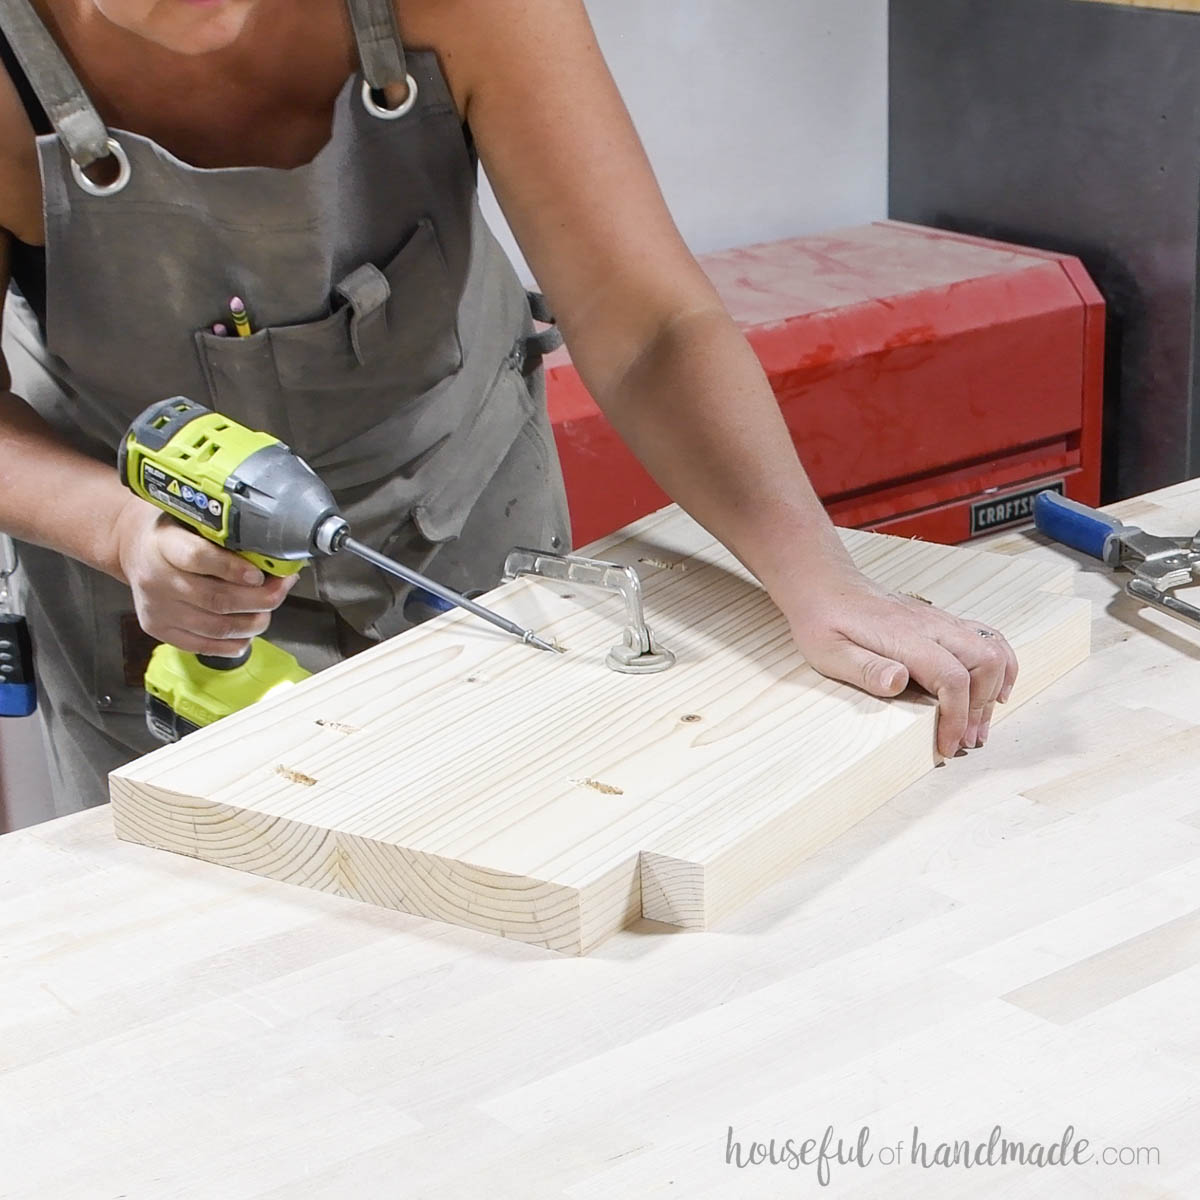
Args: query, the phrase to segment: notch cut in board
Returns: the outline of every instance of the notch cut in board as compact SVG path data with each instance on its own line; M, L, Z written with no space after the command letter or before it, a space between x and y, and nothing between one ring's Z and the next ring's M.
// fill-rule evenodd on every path
M886 702L818 676L793 647L786 622L748 572L701 528L673 506L587 548L587 554L640 567L648 623L679 661L662 675L622 676L603 665L607 648L620 640L624 614L619 596L529 579L500 587L484 602L568 649L555 657L504 638L465 612L448 613L112 773L109 784L118 836L235 868L566 952L581 954L641 915L693 929L707 928L936 766L934 701L914 694ZM855 562L877 582L1003 629L1022 662L1018 686L997 721L1088 656L1091 605L1069 595L1073 569L856 531L842 531ZM987 753L1004 756L1004 738L995 737Z

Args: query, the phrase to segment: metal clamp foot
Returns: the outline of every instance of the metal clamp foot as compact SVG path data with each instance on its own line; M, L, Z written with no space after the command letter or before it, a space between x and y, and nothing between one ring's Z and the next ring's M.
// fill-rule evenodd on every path
M657 644L644 619L641 580L635 568L575 555L562 555L516 547L505 559L504 580L509 581L525 576L578 585L597 587L620 593L625 599L627 619L623 642L611 648L606 658L606 664L615 671L632 674L655 673L668 669L676 660L673 653Z

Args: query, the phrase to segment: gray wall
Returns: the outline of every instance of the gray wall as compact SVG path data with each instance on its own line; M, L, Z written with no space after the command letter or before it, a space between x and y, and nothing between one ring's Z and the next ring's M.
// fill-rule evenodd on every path
M697 253L878 219L885 215L887 151L887 0L590 0L589 8L600 41L648 151L668 201L688 243ZM23 825L51 815L40 745L26 722L0 722L0 824ZM491 199L488 213L515 257L522 262Z
M1192 13L1056 0L893 0L890 13L891 216L1078 255L1107 302L1105 407L1103 423L1102 501L1142 494L1200 474L1200 258L1197 235L1197 198L1200 188L1200 18Z
M887 0L589 0L588 8L600 42L648 152L671 210L692 250L698 253L881 219L887 212ZM513 257L521 260L493 203L485 209Z

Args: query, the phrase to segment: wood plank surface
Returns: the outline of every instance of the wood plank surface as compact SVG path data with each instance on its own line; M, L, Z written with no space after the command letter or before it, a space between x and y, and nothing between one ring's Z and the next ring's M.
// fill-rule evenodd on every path
M683 513L672 507L590 549L610 560L636 564L644 579L648 622L679 662L661 675L629 676L607 669L603 656L621 634L621 600L601 592L531 580L503 586L485 601L568 649L558 658L507 640L465 613L449 614L112 774L113 813L118 836L227 866L579 955L641 916L697 930L710 927L933 767L935 703L921 695L885 702L819 676L799 657L781 613L735 559ZM1091 622L1088 603L1066 596L1069 574L971 550L847 531L844 538L862 569L890 589L907 591L1005 630L1022 660L1021 679L1001 717L1086 657Z
M1093 608L1092 655L1010 716L983 749L929 773L701 936L643 919L579 958L118 841L107 806L0 837L0 1195L6 1200L318 1200L402 1196L406 1200L747 1200L1194 1200L1200 1180L1200 1045L1194 1012L1200 969L1194 916L1200 904L1200 631L1134 605L1108 568L1025 535L1005 534L987 544L1036 570L1065 571ZM997 1124L1008 1137L1053 1142L1071 1125L1094 1157L1077 1167L912 1165L912 1140L985 1142ZM738 1167L726 1162L728 1143L823 1137L827 1129L851 1144L867 1129L869 1163L832 1163L824 1184L815 1165ZM1163 535L1200 529L1200 481L1113 506L1118 515Z

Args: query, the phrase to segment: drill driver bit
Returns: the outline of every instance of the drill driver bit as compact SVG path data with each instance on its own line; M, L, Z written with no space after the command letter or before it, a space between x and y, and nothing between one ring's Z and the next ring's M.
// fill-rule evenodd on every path
M422 588L449 603L458 606L520 639L524 643L552 653L563 653L561 648L540 638L532 631L421 574L402 565L348 536L335 538L335 549L344 550L383 570L415 586Z

